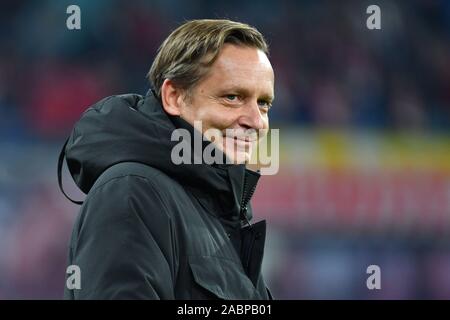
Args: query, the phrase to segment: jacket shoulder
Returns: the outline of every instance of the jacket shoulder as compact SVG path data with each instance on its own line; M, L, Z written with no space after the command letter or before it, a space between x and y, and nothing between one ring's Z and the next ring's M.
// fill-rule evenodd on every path
M86 199L87 202L94 200L95 201L103 201L105 193L107 198L115 202L120 201L120 199L115 199L109 194L112 192L118 196L127 194L137 200L146 200L151 203L153 207L162 207L160 212L164 212L171 217L172 210L168 208L180 192L184 192L181 186L174 180L161 171L153 167L141 163L133 162L123 162L112 166L105 170L96 181L90 191Z
M155 179L170 179L161 171L155 168L141 163L135 162L123 162L114 165L106 169L99 177L96 181L91 189L92 191L114 179L123 177L128 176L136 176L147 179L151 181Z
M121 163L110 167L103 172L96 181L88 193L79 211L77 219L79 224L84 224L88 221L96 221L104 224L110 221L129 217L131 212L141 213L141 205L137 206L133 204L137 202L147 205L150 203L155 210L146 210L146 212L163 218L168 216L164 200L160 193L152 176L156 177L158 173L149 167L145 171L141 168L135 165L126 165Z

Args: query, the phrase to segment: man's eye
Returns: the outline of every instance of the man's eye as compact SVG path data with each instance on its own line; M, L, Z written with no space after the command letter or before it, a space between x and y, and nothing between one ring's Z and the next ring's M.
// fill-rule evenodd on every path
M270 109L270 107L273 105L268 101L264 100L260 100L259 102L258 100L258 105L263 108Z
M226 95L225 98L230 101L234 101L238 100L238 96L236 95Z

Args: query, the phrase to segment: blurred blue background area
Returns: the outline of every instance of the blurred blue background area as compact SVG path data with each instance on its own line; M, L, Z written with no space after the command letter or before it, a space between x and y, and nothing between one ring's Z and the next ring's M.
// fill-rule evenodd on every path
M131 92L145 94L149 87L145 77L160 44L171 31L185 20L201 18L227 18L252 24L266 36L271 52L270 58L274 68L276 99L270 114L271 127L280 129L280 173L262 177L254 198L255 220L267 219L269 224L264 269L269 287L277 299L450 299L450 1L222 1L195 0L191 1L56 1L3 1L0 6L0 250L0 299L62 298L68 241L78 208L63 197L57 186L56 171L58 153L73 125L87 107L105 96ZM381 30L368 30L366 7L376 3L381 9ZM75 3L81 8L81 30L68 30L66 8ZM373 264L380 266L382 290L368 290L366 268ZM73 198L83 199L65 170L64 185Z

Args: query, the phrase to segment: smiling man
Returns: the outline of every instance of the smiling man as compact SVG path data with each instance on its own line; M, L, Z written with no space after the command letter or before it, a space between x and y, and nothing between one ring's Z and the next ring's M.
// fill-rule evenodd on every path
M266 229L265 220L251 225L252 213L250 202L260 175L247 167L254 145L268 130L268 114L274 95L274 74L268 58L268 48L262 35L254 28L244 24L227 20L192 20L178 27L162 44L149 73L152 88L145 97L135 94L107 97L89 108L75 126L60 156L60 171L64 154L69 168L76 183L87 195L74 226L69 251L69 265L76 265L81 274L80 286L66 286L65 298L73 299L270 299L270 294L261 274ZM174 163L172 156L176 143L171 138L175 130L183 130L202 139L201 152L209 147L218 158L228 160L210 164L202 162Z
M165 111L170 115L179 116L192 124L199 120L202 131L209 140L211 134L216 136L214 129L218 129L224 138L214 142L230 159L234 163L249 162L254 145L261 134L266 134L268 127L268 112L273 100L274 75L271 65L265 52L258 48L240 45L236 38L235 43L225 43L208 71L198 83L192 88L186 88L178 86L176 80L165 79L160 90ZM153 73L159 73L155 66L151 71L150 76L156 82L158 78Z

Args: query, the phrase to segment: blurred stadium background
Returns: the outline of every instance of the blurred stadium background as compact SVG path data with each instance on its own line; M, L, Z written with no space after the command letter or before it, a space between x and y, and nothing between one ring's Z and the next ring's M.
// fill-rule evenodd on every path
M130 92L145 93L148 88L145 76L158 46L171 30L188 18L229 18L251 23L266 35L271 47L271 58L276 74L276 100L271 113L271 127L280 129L281 155L280 173L262 178L254 199L255 218L270 220L264 270L268 283L277 299L434 299L450 299L450 1L443 1L244 1L168 0L148 1L1 1L0 11L0 299L62 298L68 238L79 207L68 202L57 188L56 167L59 150L74 123L88 106L104 96ZM66 7L75 3L81 7L81 31L69 31L66 27ZM371 4L380 5L382 30L366 29L366 7ZM368 290L366 269L371 263L381 267L381 290ZM64 185L73 198L82 198L65 170Z

